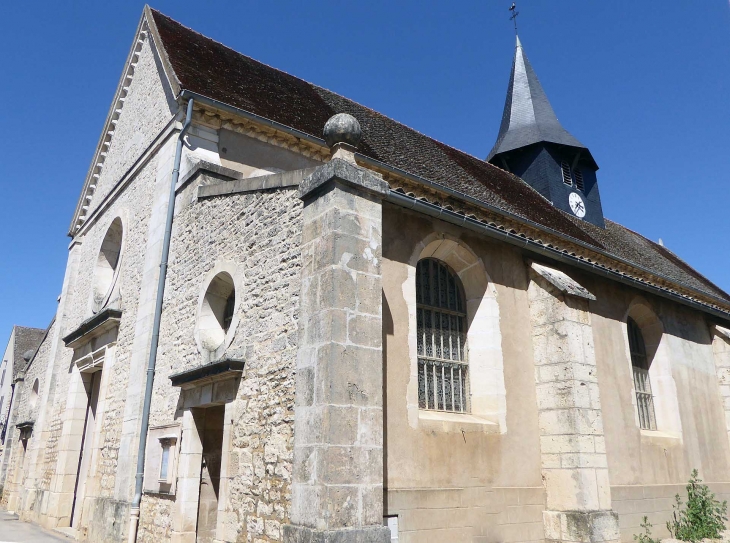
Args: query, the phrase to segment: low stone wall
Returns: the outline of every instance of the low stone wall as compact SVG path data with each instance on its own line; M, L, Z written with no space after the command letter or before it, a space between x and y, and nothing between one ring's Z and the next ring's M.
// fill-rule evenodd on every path
M651 534L655 538L666 538L670 535L666 527L666 522L670 520L672 515L672 507L675 502L675 497L678 493L685 502L686 494L685 484L668 484L666 485L645 485L611 486L613 510L619 514L619 522L621 533L621 540L628 543L633 541L633 535L643 531L640 525L644 516L648 517L649 522L653 525ZM719 501L730 500L730 483L707 483Z
M399 543L434 543L470 541L497 541L501 543L544 542L543 513L545 506L545 489L541 487L474 487L466 488L403 490L387 490L386 510L388 515L398 515Z

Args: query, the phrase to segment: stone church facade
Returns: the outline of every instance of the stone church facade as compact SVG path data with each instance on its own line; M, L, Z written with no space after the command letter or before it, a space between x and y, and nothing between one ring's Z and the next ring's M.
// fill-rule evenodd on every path
M464 154L349 100L245 57L146 7L71 223L68 261L57 314L17 385L2 502L21 517L84 541L265 542L571 542L630 541L645 514L660 530L693 467L723 500L730 494L730 297L665 248L603 217L595 161L589 150L559 124L519 41L497 144L486 161Z

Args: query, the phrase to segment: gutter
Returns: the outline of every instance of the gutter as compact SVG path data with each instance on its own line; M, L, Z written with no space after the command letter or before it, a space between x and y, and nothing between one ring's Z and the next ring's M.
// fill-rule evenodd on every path
M374 168L379 168L394 174L433 188L456 198L510 219L573 244L639 271L659 278L669 283L676 284L676 282L655 272L599 248L528 219L497 207L429 180L358 153L356 153L357 161ZM694 293L699 297L712 299L719 305L723 305L727 302L711 294L700 291L688 285L682 285L683 288ZM459 213L453 213L458 217L463 217ZM539 247L545 249L543 245L535 244ZM514 236L521 240L525 239L518 236ZM390 194L398 194L392 190ZM432 207L440 209L437 205ZM725 318L730 317L729 312ZM621 274L615 275L622 278ZM603 269L594 265L597 269ZM579 263L583 261L576 259ZM485 226L477 221L480 225Z
M730 320L730 314L691 300L684 297L615 272L530 241L517 235L513 235L466 218L459 214L444 210L434 215L451 222L447 217L451 215L459 218L455 224L464 224L467 228L484 233L488 230L498 234L496 237L514 245L520 245L529 250L612 279L675 301L720 318L725 321ZM357 161L372 168L378 168L430 187L464 201L548 234L624 265L673 284L677 282L587 243L525 218L429 180L359 153L355 153ZM182 90L180 97L194 99L201 103L270 127L319 146L326 147L324 140L269 119L188 90ZM720 306L726 305L726 301L687 285L681 287L701 297L713 300ZM442 208L418 201L418 206L425 205L439 211ZM391 191L395 199L410 197ZM412 205L393 202L397 205L414 209ZM477 227L468 225L473 221Z
M160 325L170 246L175 206L176 187L178 180L184 140L186 134L192 123L194 99L190 98L187 105L187 111L184 124L178 138L171 180L160 267L155 307L151 342L142 415L140 427L140 438L137 459L137 467L135 479L135 494L131 505L128 543L136 543L143 483L146 446L157 353L159 341Z
M403 194L391 190L385 199L389 203L433 217L507 243L529 252L561 262L580 269L670 300L711 315L725 322L730 324L730 314L705 305L666 290L650 285L608 269L593 263L587 262L558 250L549 248L536 242L515 234L502 230L466 216Z

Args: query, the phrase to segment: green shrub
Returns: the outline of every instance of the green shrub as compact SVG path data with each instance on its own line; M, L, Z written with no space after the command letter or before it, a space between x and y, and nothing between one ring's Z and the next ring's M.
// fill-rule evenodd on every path
M676 494L672 521L667 522L667 527L673 538L685 541L696 542L706 538L713 539L721 538L727 519L727 501L720 503L706 485L699 479L697 469L692 472L687 488L687 503L683 504L679 495Z
M642 521L641 526L644 530L644 533L636 534L633 536L634 540L638 543L661 543L659 538L656 539L652 538L651 533L652 524L648 521L648 517L644 516Z

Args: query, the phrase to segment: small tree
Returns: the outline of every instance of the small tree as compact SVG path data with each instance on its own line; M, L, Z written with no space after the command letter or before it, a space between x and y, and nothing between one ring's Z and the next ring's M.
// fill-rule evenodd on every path
M667 522L667 527L672 537L685 541L696 542L706 538L711 539L720 539L725 528L725 521L727 521L727 501L721 503L716 500L714 495L698 476L698 471L693 469L687 488L687 502L683 505L680 495L676 494L672 521Z

